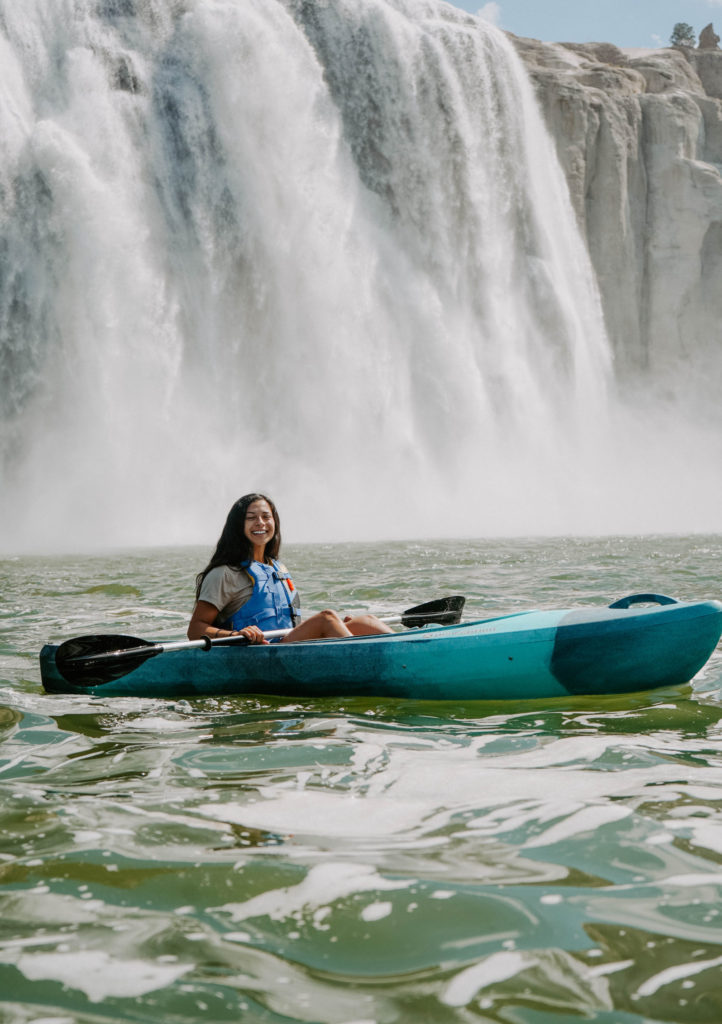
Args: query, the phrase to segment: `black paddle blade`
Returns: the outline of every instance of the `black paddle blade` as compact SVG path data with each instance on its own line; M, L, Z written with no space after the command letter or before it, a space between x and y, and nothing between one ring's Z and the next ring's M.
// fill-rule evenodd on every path
M404 612L401 620L403 625L410 628L433 624L450 625L459 623L465 602L465 597L457 595L431 601L409 609Z
M60 673L67 681L80 686L94 686L116 679L130 672L148 658L160 652L159 646L138 638L121 635L88 635L68 640L59 646L55 655L56 665Z

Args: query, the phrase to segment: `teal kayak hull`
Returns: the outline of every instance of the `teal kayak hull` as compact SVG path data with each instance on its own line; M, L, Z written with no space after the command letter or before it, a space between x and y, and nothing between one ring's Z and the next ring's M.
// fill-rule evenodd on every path
M54 660L57 646L47 644L40 653L41 678L46 691L111 696L180 697L233 694L264 694L296 697L353 696L443 700L522 700L593 694L618 694L686 683L706 664L722 634L722 603L717 601L675 602L653 607L584 608L526 612L448 626L438 626L376 636L250 646L231 645L169 651L149 658L120 677L90 686L66 680Z

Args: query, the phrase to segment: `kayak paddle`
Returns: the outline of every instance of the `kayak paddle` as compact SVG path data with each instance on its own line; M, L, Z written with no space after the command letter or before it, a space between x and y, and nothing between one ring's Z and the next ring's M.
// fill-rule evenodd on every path
M207 650L214 646L247 645L245 637L239 635L213 638L206 637L190 641L152 642L125 635L87 635L65 641L58 648L55 655L56 666L65 679L76 685L95 686L119 678L135 669L146 660L158 654L196 648ZM380 620L387 623L399 623L410 628L431 624L452 625L460 621L465 600L464 596L452 596L431 601L409 609L400 615ZM264 637L269 640L283 637L289 633L289 628L264 632Z

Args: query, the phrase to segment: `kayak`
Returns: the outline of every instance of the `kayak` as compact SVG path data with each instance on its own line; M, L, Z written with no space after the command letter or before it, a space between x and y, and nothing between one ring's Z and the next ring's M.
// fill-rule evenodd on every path
M45 645L40 653L41 679L46 692L114 696L181 697L233 694L263 694L296 697L355 696L442 700L512 700L627 693L689 682L710 658L722 634L722 603L714 600L684 602L660 595L630 595L608 607L528 611L485 619L368 636L261 645L220 644L204 650L196 642L178 643L154 657L140 649L101 656L118 662L110 679L101 672L73 673L55 645Z

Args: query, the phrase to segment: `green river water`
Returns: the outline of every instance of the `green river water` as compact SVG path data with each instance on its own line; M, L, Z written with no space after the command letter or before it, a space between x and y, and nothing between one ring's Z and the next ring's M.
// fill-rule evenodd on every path
M502 1022L513 1024L684 1022L719 1024L722 1014L722 649L690 686L617 698L561 699L523 704L233 698L168 701L44 695L36 656L43 643L94 632L181 639L192 605L192 580L209 551L185 548L75 556L4 558L0 614L0 1020L3 1024L93 1022L319 1022L323 1024ZM627 594L650 590L685 599L722 598L722 536L407 543L286 547L284 555L309 611L326 606L393 612L447 593L466 593L469 618L533 608L608 603Z

